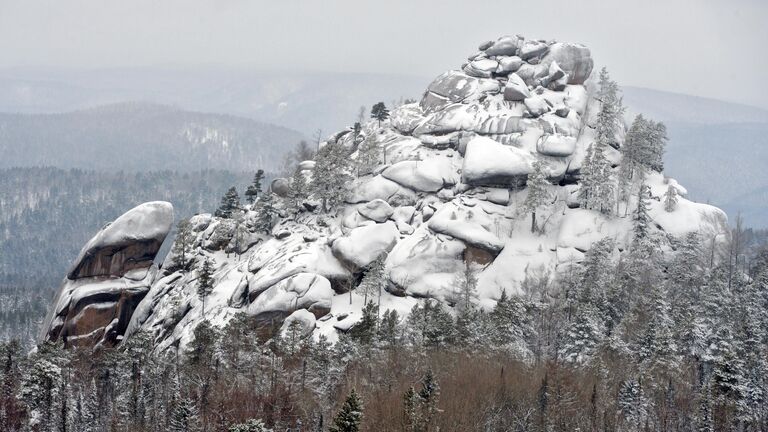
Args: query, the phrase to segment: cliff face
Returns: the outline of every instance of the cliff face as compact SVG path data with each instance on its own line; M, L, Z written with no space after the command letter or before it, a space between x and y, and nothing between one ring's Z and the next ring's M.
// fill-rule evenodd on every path
M124 336L141 331L152 334L160 350L187 345L195 327L204 318L221 327L238 312L245 312L266 325L277 326L284 320L300 322L304 331L334 337L357 323L364 301L373 297L383 310L393 309L404 315L423 298L433 298L451 305L457 301L457 281L468 268L478 275L476 303L491 308L502 292L524 295L532 278L553 279L570 266L577 264L594 242L609 236L615 240L617 256L629 247L633 229L631 214L637 199L632 197L615 216L577 207L580 171L588 146L595 141L595 123L600 104L590 92L593 61L586 46L504 37L484 44L459 70L446 72L429 84L420 101L396 107L387 121L364 123L358 136L349 129L333 135L326 144L347 147L353 160L359 159L363 141L382 150L377 165L350 183L343 205L326 214L311 196L296 215L287 209L287 202L277 201L282 216L268 236L256 231L257 212L247 206L240 220L200 215L192 217L193 251L189 270L177 269L175 255L169 254L160 272L147 271L140 284L152 283L130 317ZM644 182L650 189L649 211L652 232L661 250L669 250L672 239L698 229L715 235L724 229L725 216L719 209L685 200L685 189L660 173L650 172ZM531 232L531 216L523 205L528 192L527 182L538 162L543 168L549 202L537 211L538 231ZM364 294L357 289L364 270L383 255L386 291ZM79 321L68 311L81 310L60 299L45 333L56 337ZM198 270L206 257L214 263L214 287L204 304L197 295ZM617 124L616 139L604 148L615 178L621 162L624 128ZM95 256L74 268L110 268L110 276L126 266ZM665 211L661 198L671 185L681 197L675 211ZM60 295L69 298L80 279L66 281ZM303 175L311 181L316 164L309 162L300 164ZM282 179L275 182L273 192L285 195L290 180Z
M127 212L97 233L83 248L61 286L41 330L40 339L61 340L68 344L100 345L104 343L114 344L122 337L135 308L148 291L157 271L153 261L173 223L173 209L169 202L149 202L141 205Z

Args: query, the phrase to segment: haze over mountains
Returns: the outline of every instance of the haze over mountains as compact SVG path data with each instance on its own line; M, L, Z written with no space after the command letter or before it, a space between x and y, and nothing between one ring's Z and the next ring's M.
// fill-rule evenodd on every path
M166 68L83 70L42 69L8 69L0 71L0 113L55 113L82 110L78 113L61 116L0 116L0 147L4 152L3 166L60 163L81 166L90 160L84 155L67 154L64 159L52 158L43 147L70 148L79 145L92 146L94 167L102 167L125 163L124 169L201 168L208 162L215 164L214 168L249 169L255 164L277 163L286 148L303 137L309 138L319 129L326 133L351 125L357 120L363 105L365 118L372 103L382 100L389 105L407 98L418 98L431 77L379 74L337 74L331 73L228 70L210 67L193 70ZM768 173L762 168L768 160L768 111L760 108L693 96L627 86L623 92L629 120L637 111L667 123L670 139L665 158L666 172L686 185L692 199L710 202L726 210L732 219L740 212L749 226L768 227ZM205 117L242 140L242 147L216 162L214 156L202 148L182 158L178 150L186 140L180 132L186 123L202 117L182 110L220 113L242 117L210 116ZM100 143L108 142L152 147L152 153L138 152L122 160L96 157ZM127 101L142 101L172 105L179 109L136 104L94 109L105 104L123 103ZM158 136L168 137L171 144L165 153L151 145ZM198 139L204 139L205 129L192 128ZM254 122L245 118L281 126L288 130Z

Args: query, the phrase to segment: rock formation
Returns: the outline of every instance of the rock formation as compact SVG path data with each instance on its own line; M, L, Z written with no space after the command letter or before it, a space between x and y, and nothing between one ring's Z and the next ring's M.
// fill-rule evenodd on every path
M169 202L150 202L135 207L99 231L82 249L61 286L41 330L40 339L61 340L68 344L83 344L87 345L114 344L122 337L135 308L149 290L158 268L152 262L170 230L173 222L173 208Z
M121 312L115 325L101 318L96 326L79 326L82 302L73 301L73 292L102 292L94 278L66 280L45 335L85 335L97 328L114 341L135 306L124 336L128 337L140 331L150 334L160 351L188 345L197 324L205 318L220 327L241 311L277 330L283 320L300 322L302 332L324 334L332 340L357 322L366 296L403 315L425 297L455 304L457 279L469 266L478 276L477 304L490 308L503 293L524 294L526 279L533 274L553 278L580 261L593 243L607 236L615 240L617 254L629 247L632 233L632 216L608 216L578 207L579 172L587 148L595 139L595 117L601 105L590 92L593 63L588 49L581 45L507 36L483 44L469 62L434 79L419 101L394 108L388 121L364 123L358 136L348 130L333 135L325 145L345 145L354 161L360 143L370 139L382 150L379 165L350 184L345 204L326 214L309 200L297 214L278 198L283 216L268 236L253 229L257 214L247 205L240 229L231 220L202 215L192 217L194 255L188 272L172 266L176 258L171 252L159 273L147 271L136 285L141 285L129 308L115 308L116 301L93 300L92 305L107 304L111 319ZM701 229L715 236L724 229L725 215L717 208L684 200L685 189L654 171L646 178L652 197L648 208L660 249L668 251L671 239ZM542 232L530 233L530 215L524 210L525 184L537 161L550 181L551 203L537 213ZM105 272L125 285L135 266L95 257L78 263L71 275ZM386 287L383 293L348 294L358 286L366 265L384 255ZM213 262L215 287L203 306L196 293L197 268L206 257ZM672 183L681 195L676 211L667 213L659 199ZM271 185L278 196L289 194L290 179L278 179ZM615 167L621 163L620 152L609 146L605 154ZM314 162L300 163L299 169L311 180Z

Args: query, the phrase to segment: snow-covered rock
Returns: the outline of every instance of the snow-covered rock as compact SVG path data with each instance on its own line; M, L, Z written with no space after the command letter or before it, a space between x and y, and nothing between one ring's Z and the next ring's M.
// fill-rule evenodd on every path
M166 202L149 202L138 206L128 211L98 232L82 249L54 299L53 304L41 328L40 340L61 340L68 344L100 345L116 343L123 334L133 311L149 290L157 270L153 263L156 255L172 226L173 220L173 206Z
M359 227L352 230L347 236L336 239L333 243L333 253L343 261L351 264L359 268L363 268L385 253L389 252L398 240L399 232L393 222L389 221L382 224L378 224Z
M462 171L462 181L467 184L474 185L485 185L489 186L502 185L513 186L523 184L532 170L532 165L535 159L528 151L509 146L505 146L489 138L477 137L470 141L467 145Z
M530 91L529 93L528 87L522 79L516 73L511 73L505 87L504 92L504 98L505 100L517 102L518 101L522 101L530 96Z
M186 349L203 318L219 328L239 313L246 313L269 330L295 328L302 335L323 335L334 341L360 321L365 295L355 291L369 263L380 257L385 257L386 292L381 293L381 310L392 309L403 315L426 297L455 304L457 280L468 267L478 273L477 304L491 309L502 293L524 295L529 278L554 278L581 261L595 242L607 237L615 239L615 254L625 253L631 242L633 222L624 210L637 205L635 196L608 215L579 208L580 174L587 147L596 141L595 118L601 104L584 84L592 74L593 62L588 49L580 45L506 36L482 45L459 70L447 71L429 84L420 101L395 107L388 121L362 123L359 134L382 150L382 163L348 184L341 203L325 214L319 205L306 205L298 212L281 199L274 200L281 216L269 235L255 229L256 212L246 211L244 224L237 227L239 246L234 247L235 222L206 214L191 218L193 237L190 263L185 270L171 264L177 259L171 253L159 271L150 264L173 218L153 211L147 224L113 223L105 234L89 243L73 269L73 278L66 279L41 337L55 339L65 334L71 342L96 344L144 332L153 337L157 351ZM672 239L697 229L710 240L727 231L724 214L717 208L685 200L685 188L660 173L648 173L650 228L662 251L671 250ZM537 230L531 233L531 215L524 207L528 177L538 161L552 184L546 185L551 199L537 210ZM207 259L213 263L213 292L203 301L196 295L200 264ZM616 142L604 149L615 177L619 169L624 130L618 131ZM328 142L345 146L354 160L359 154L349 128L331 135ZM663 209L662 196L671 185L681 193L674 211ZM277 179L271 189L279 196L287 196L291 179ZM315 162L303 161L298 168L310 178ZM115 239L129 239L127 247L113 255Z

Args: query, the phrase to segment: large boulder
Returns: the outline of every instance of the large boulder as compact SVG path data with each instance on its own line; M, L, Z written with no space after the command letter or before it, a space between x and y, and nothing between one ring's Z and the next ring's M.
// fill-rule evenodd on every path
M532 166L535 159L529 151L501 144L489 138L483 137L477 137L468 142L462 170L462 181L467 184L479 186L519 186L525 183L527 177L533 170Z
M421 102L421 107L426 110L431 110L439 108L452 103L461 102L471 98L476 98L483 94L490 93L498 93L500 90L500 85L498 81L494 79L473 77L458 71L449 71L436 78L429 86Z
M519 47L522 43L522 38L518 36L503 36L484 50L488 56L514 56L517 52Z
M105 344L112 345L119 341L125 331L133 311L148 291L157 269L153 264L156 255L172 226L174 217L172 204L165 202L150 202L135 207L98 232L82 249L54 299L53 304L41 328L39 339L53 341L61 340L68 344L79 344L93 346Z
M568 76L568 84L583 84L591 74L594 64L590 51L586 46L580 44L566 43L555 43L549 47L549 51L540 63L548 68L554 61Z
M508 101L516 101L514 102L522 101L531 96L528 87L520 76L514 73L511 73L504 89L504 99Z
M391 220L382 224L378 224L363 226L353 229L348 236L339 238L334 241L332 247L333 253L341 260L359 269L364 268L383 254L389 252L397 242L399 234L395 224Z

